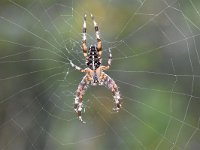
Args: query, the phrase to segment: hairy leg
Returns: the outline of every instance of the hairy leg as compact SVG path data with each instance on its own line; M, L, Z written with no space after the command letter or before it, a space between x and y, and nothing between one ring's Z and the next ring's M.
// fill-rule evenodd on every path
M104 79L104 85L109 89L113 92L112 93L116 107L114 108L113 109L113 110L118 112L121 107L121 101L120 90L119 92L118 87L115 82L115 81L106 74L104 75L106 75Z
M87 51L86 38L86 14L84 17L83 30L82 43L82 48L85 59L87 56Z
M85 123L82 119L81 110L82 112L83 99L83 95L84 95L86 90L88 86L88 83L87 78L88 77L84 76L78 87L77 92L76 90L76 95L74 105L74 109L75 111L78 115L79 120L84 123Z
M102 42L101 42L99 28L95 20L93 15L91 13L91 16L95 30L95 32L97 40L97 48L99 55L100 58L102 54Z

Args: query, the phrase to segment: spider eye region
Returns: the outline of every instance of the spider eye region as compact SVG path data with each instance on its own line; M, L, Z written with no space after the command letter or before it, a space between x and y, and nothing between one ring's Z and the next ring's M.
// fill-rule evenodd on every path
M93 52L97 51L96 50L96 47L93 45L90 46L90 51Z

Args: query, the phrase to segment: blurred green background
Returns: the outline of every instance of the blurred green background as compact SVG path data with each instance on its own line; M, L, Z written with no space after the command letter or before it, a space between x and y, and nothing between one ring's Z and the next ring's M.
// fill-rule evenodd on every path
M26 0L0 1L0 150L93 150L184 150L196 150L200 149L199 119L200 115L200 94L199 90L200 84L200 47L199 43L200 37L200 0L101 0L37 0L30 1ZM81 45L83 17L87 13L87 41L88 47L96 42L94 29L89 13L94 15L100 29L103 46L103 64L107 64L108 48L112 49L113 56L112 67L106 73L115 80L120 89L124 108L118 113L112 113L113 101L111 92L104 87L98 86L89 88L83 98L85 111L83 118L87 123L82 125L78 120L73 108L75 92L84 74L77 71L70 67L68 59L72 60L76 64L85 68Z

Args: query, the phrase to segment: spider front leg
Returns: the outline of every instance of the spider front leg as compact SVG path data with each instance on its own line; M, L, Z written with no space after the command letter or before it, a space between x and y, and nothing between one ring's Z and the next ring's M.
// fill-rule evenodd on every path
M97 41L97 48L99 56L100 58L102 54L102 42L101 42L99 28L95 20L93 15L91 13L91 16L95 30Z
M115 81L106 74L105 73L104 81L104 85L109 89L113 92L112 93L114 100L116 106L113 108L113 110L118 112L120 110L121 106L121 101L120 90L119 92L118 87L115 82Z
M87 51L86 38L86 17L87 17L85 13L83 27L83 31L82 44L82 48L85 59L86 59L87 55Z
M79 120L83 123L85 123L82 118L82 111L83 99L83 95L84 95L86 90L88 86L88 83L87 76L85 75L80 83L76 92L75 102L74 103L74 109L75 111L78 115Z

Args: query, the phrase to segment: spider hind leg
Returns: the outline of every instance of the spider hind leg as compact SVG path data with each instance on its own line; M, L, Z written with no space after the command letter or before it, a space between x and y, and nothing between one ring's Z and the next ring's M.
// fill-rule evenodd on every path
M74 109L78 116L78 119L83 123L85 123L82 118L82 110L83 102L83 98L82 98L85 93L86 90L88 86L87 81L87 80L86 76L85 76L80 83L76 92L76 95L74 105Z
M104 85L113 92L112 93L114 99L115 107L112 109L117 112L120 110L121 106L121 100L120 91L118 90L118 86L116 84L114 80L107 75L106 76L104 80Z

